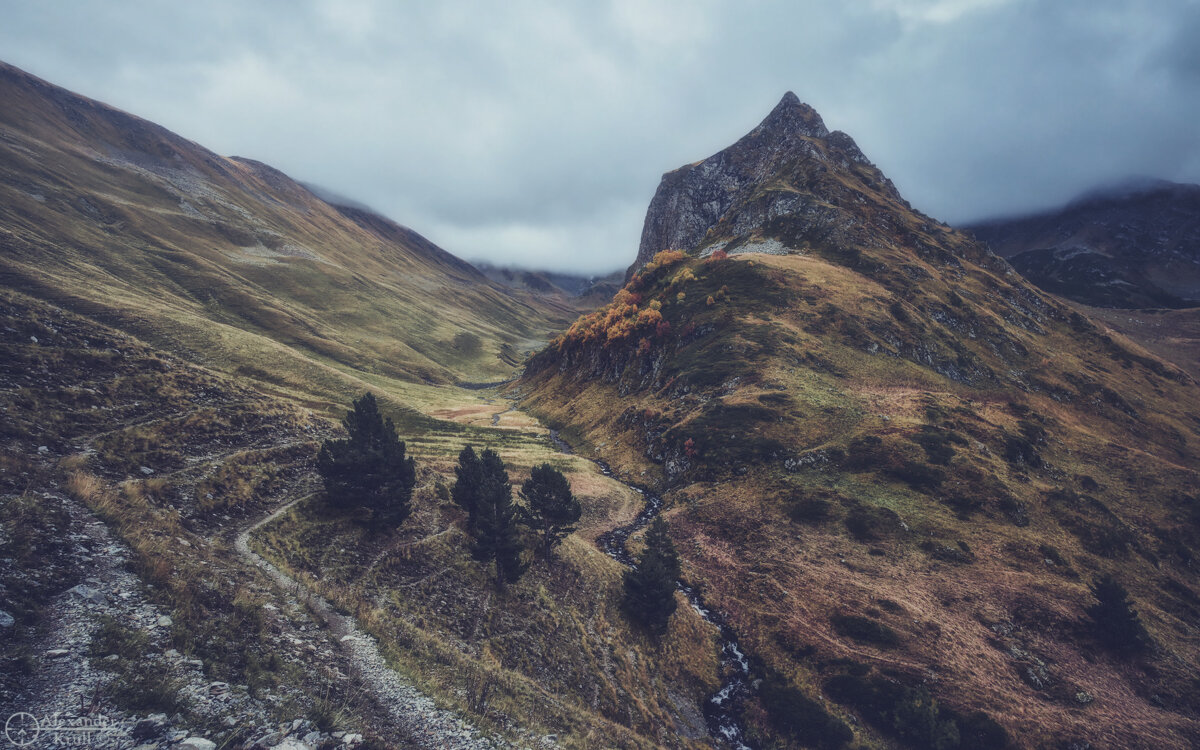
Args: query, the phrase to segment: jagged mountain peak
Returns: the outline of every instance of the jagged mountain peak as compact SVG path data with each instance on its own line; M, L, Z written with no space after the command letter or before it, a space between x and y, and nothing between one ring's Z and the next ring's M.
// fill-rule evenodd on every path
M829 130L818 113L789 91L757 127L718 154L665 174L647 212L638 257L628 271L627 279L662 250L673 249L700 254L778 233L780 219L788 218L787 241L812 235L826 244L869 248L895 244L895 228L902 224L924 225L929 220L913 211L887 178L865 157L849 134Z
M521 385L527 407L587 445L615 471L661 490L680 556L735 631L754 640L753 658L867 717L853 733L895 732L894 714L872 718L878 696L908 683L963 717L960 748L1063 746L1104 741L1119 747L1200 747L1200 704L1129 698L1112 718L1075 709L1092 684L1133 696L1193 694L1200 655L1172 596L1200 597L1178 583L1200 545L1200 488L1196 382L1031 286L1008 265L967 236L913 211L844 134L784 137L764 127L714 156L666 175L648 213L641 262L609 305L580 319L526 366ZM1088 580L1109 572L1138 587L1137 602L1163 656L1160 682L1152 688L1121 659L1102 653L1086 625L1095 606ZM830 663L850 659L855 674L831 675ZM1053 626L1020 631L1025 612ZM849 621L888 635L878 639L844 627ZM1049 685L1064 685L1064 701L1051 700ZM902 635L918 612L929 619ZM779 120L800 105L784 100Z
M814 108L802 102L792 91L785 94L777 105L755 130L751 132L750 137L766 135L795 135L818 138L828 137L829 133L820 115Z
M782 106L793 106L801 103L797 95L791 91L786 91L776 109Z

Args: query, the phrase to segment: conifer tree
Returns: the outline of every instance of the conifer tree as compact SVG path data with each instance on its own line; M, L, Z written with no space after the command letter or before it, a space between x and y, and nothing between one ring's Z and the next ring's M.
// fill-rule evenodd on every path
M581 517L581 506L572 494L568 480L562 473L547 463L533 468L529 479L523 484L521 493L528 505L523 514L523 522L538 532L542 539L543 557L548 560L553 548L562 542L564 538L575 530L574 524Z
M507 472L499 455L490 449L484 449L479 456L481 474L476 500L476 509L472 532L474 539L472 551L474 557L485 565L495 563L495 583L500 588L516 581L524 571L521 556L522 547L518 525L518 509L512 500L512 489Z
M680 573L680 566L677 554L669 535L667 521L660 514L652 523L646 535L646 546L636 567L625 572L623 606L630 617L656 634L665 634L670 617L677 607L675 596L676 582Z
M1148 645L1149 637L1130 601L1126 589L1111 575L1105 574L1090 587L1098 602L1087 610L1097 637L1108 647L1115 651L1127 653L1142 650Z
M482 464L471 445L466 445L459 454L458 463L455 469L456 481L451 490L451 498L468 513L469 527L474 525L479 493L482 482Z
M412 458L406 457L406 445L398 437L393 421L381 416L374 394L368 393L354 401L343 422L349 438L325 441L318 456L317 467L325 486L327 498L331 505L342 509L367 508L373 511L377 519L387 523L400 523L410 514L412 489L415 483L415 464Z

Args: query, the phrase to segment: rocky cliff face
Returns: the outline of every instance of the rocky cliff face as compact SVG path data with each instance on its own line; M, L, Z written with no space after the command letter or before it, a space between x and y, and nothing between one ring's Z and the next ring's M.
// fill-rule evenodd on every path
M996 253L1009 259L1020 272L1042 288L1089 305L1114 308L1193 307L1200 304L1200 186L1154 181L1096 191L1077 199L1064 208L1021 218L990 221L967 227L974 235L989 244Z
M872 243L871 210L887 205L908 207L889 180L871 164L848 135L839 131L830 132L817 112L789 91L759 126L730 147L706 159L665 174L650 205L644 225L638 257L627 273L628 277L649 262L657 252L671 248L703 254L722 248L732 251L738 245L763 234L773 220L783 216L804 216L810 235L838 243Z

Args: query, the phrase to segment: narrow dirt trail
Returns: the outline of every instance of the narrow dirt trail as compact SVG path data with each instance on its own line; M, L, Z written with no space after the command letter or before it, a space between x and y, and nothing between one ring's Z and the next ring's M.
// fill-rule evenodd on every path
M352 667L380 709L381 715L395 732L405 738L407 747L435 750L489 750L510 746L501 739L483 737L471 726L451 712L438 708L432 700L388 666L375 638L359 629L352 616L340 614L327 600L308 589L255 552L250 545L251 534L280 517L309 496L292 500L244 528L234 540L234 549L243 559L260 569L286 592L293 592L307 604L317 621L337 638Z

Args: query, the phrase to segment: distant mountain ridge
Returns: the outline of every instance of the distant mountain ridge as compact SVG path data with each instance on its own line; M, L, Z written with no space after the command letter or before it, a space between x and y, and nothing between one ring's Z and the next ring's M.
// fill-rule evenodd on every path
M1027 278L1047 290L1091 306L1119 308L1179 308L1200 306L1200 185L1181 184L1158 180L1142 180L1092 190L1060 208L1025 216L978 222L965 228L1013 264Z
M624 273L618 270L604 275L588 275L504 266L499 266L483 262L475 262L475 267L491 280L504 286L531 291L539 294L560 295L566 298L576 298L602 295L606 301L619 289Z

